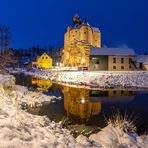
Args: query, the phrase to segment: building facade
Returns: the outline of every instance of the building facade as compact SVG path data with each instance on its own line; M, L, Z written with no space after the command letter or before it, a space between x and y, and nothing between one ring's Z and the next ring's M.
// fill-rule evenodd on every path
M113 71L117 70L118 71L122 71L126 70L128 71L137 69L136 68L136 55L133 49L127 48L91 48L90 57L90 62L89 69L92 70L108 70Z
M37 58L36 62L32 62L32 67L34 67L42 69L48 69L52 68L52 59L47 53L43 53L40 57Z
M77 15L75 15L73 19L73 26L67 28L67 32L64 35L64 41L63 58L63 62L64 66L88 66L89 64L90 47L92 46L98 48L102 47L101 46L101 36L100 32L98 28L91 27L87 21L85 19L82 23L80 17Z

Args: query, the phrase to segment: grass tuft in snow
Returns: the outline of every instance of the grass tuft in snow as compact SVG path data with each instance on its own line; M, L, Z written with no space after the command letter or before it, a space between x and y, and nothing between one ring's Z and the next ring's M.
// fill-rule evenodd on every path
M139 116L137 115L134 114L136 113L127 114L126 112L123 116L119 110L115 110L117 111L112 111L112 115L109 117L105 117L105 119L108 125L112 125L114 127L118 127L124 131L126 133L131 132L135 132L137 131L137 127L136 126L140 125L140 123Z

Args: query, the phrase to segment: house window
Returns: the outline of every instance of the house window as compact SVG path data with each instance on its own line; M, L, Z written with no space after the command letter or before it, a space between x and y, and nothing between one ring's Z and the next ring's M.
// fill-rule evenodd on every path
M113 63L116 63L116 58L113 58Z
M83 33L86 34L86 32Z
M129 65L131 63L132 59L130 57L129 60Z
M45 58L48 59L48 57Z
M124 58L121 58L121 62L123 65L124 61Z
M99 59L97 59L95 64L99 64L100 63Z
M121 66L121 69L124 69L124 66Z
M44 59L44 57L41 58Z
M113 69L116 69L116 66L113 66Z

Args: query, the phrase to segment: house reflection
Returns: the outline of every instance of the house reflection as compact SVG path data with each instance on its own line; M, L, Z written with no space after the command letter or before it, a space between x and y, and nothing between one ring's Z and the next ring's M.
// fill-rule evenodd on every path
M36 85L36 86L45 90L47 90L52 86L52 82L48 80L36 78L32 78L32 85Z
M118 103L119 102L127 102L131 101L135 98L136 92L132 91L122 90L110 90L106 91L94 90L90 90L89 95L89 99L93 101L100 101L101 103L106 102Z

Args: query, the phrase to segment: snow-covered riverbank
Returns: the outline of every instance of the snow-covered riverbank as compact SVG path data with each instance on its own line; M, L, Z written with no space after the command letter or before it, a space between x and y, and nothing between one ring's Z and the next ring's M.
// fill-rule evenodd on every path
M33 148L40 147L60 147L66 148L66 147L70 148L81 147L101 147L105 148L112 147L141 147L146 148L148 144L148 136L144 135L139 137L136 133L127 133L123 132L123 129L119 126L114 126L110 124L102 130L102 131L92 135L88 138L84 136L80 135L76 139L72 136L68 130L62 128L61 124L50 121L47 117L43 116L38 116L30 114L25 111L21 109L21 102L32 103L36 102L40 103L46 101L52 102L51 101L59 98L48 96L34 92L29 92L26 88L19 86L15 86L14 82L14 78L8 75L6 76L0 75L0 132L1 130L0 137L0 146L4 148L5 147L25 147L25 148L29 147Z
M53 81L72 84L90 86L90 87L99 88L129 88L133 87L134 88L148 88L148 72L146 71L106 71L94 72L84 71L86 72L80 71L59 71L53 70L45 71L37 70L28 72L24 70L25 71L18 70L18 72L22 72L28 75L33 75L33 76L45 79L53 80Z

